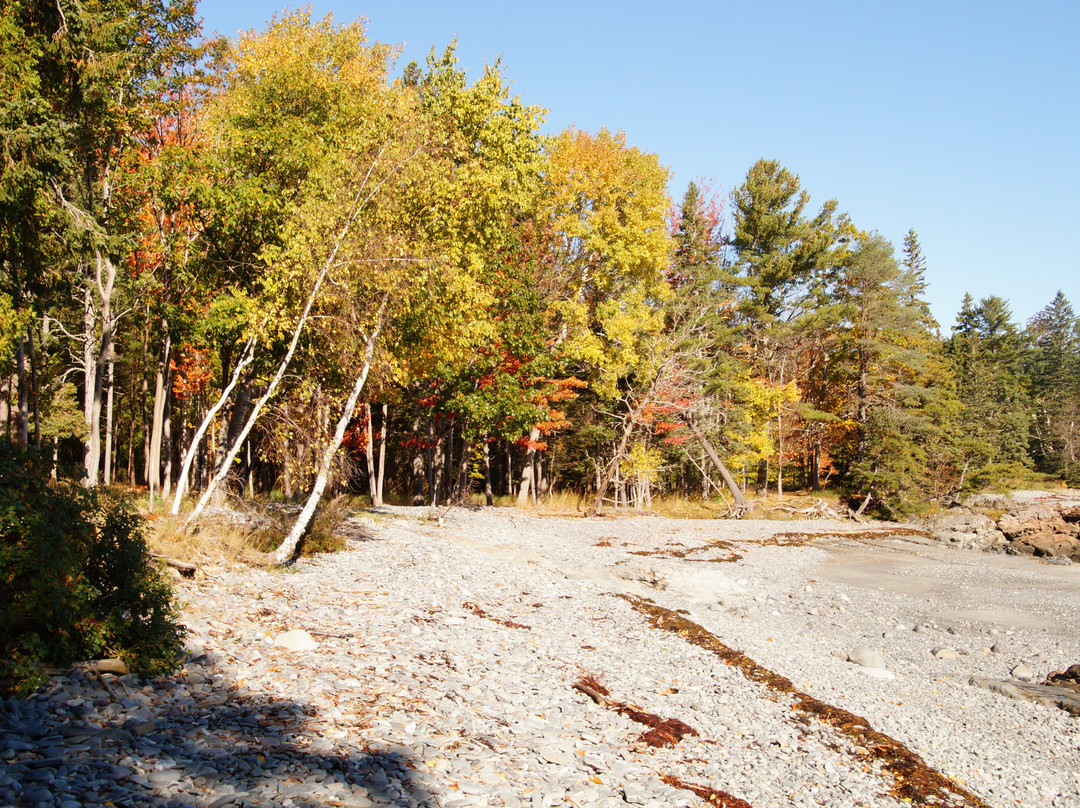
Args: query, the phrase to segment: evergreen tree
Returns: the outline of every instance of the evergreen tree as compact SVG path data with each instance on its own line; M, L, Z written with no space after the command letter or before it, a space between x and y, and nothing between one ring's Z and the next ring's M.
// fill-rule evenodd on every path
M924 323L935 332L938 326L930 311L929 305L925 298L928 283L925 278L926 260L917 234L914 229L909 229L904 240L902 265L904 272L900 294L906 305L916 307Z
M1074 479L1078 476L1078 420L1080 416L1080 324L1071 305L1062 292L1058 291L1054 299L1029 321L1025 335L1030 350L1025 368L1033 404L1031 442L1030 446L1034 462L1039 470Z
M850 412L854 431L842 457L845 467L845 485L867 505L873 501L889 516L902 512L918 499L942 493L931 489L929 470L935 445L941 442L949 398L948 377L936 354L936 341L924 322L922 306L908 294L913 282L912 271L895 261L892 244L876 233L862 238L844 269L837 291L846 297L846 340L849 352Z
M966 295L945 349L952 363L958 397L962 408L958 418L958 448L962 465L961 479L976 487L990 483L1001 477L1021 472L1030 462L1027 449L1028 435L1028 399L1023 387L1021 375L1022 343L1006 301L996 296L984 298L976 305L971 295Z

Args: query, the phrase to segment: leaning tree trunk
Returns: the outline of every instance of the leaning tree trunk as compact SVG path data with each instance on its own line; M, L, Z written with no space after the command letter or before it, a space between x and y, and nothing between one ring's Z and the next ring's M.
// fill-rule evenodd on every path
M748 505L739 486L699 426L690 414L683 414L682 419L705 451L709 458L717 469L735 500L736 507L740 513L748 509Z
M152 507L155 489L160 489L161 473L161 449L165 408L165 402L171 386L171 374L169 362L171 351L171 337L166 333L161 357L155 378L155 392L149 443L146 461L146 474L149 493L149 500Z
M253 361L255 340L251 336L246 344L241 358L234 369L227 386L222 392L215 403L206 414L191 441L185 454L170 513L175 516L179 513L181 502L186 490L189 473L195 456L201 442L217 413L228 399L240 378L245 368Z
M288 349L267 389L254 406L243 428L227 453L223 463L209 483L185 524L189 524L200 515L221 483L229 473L234 460L239 453L263 408L274 394L288 367L295 352L302 332L322 285L331 269L335 264L337 255L360 211L396 172L398 168L417 154L417 150L391 171L381 180L369 189L369 180L382 155L382 151L377 154L363 179L353 200L351 208L327 258L319 271L300 317L294 329Z
M389 295L383 297L379 311L377 323L365 346L364 362L359 375L338 421L332 442L324 450L313 489L289 534L273 555L274 562L284 564L292 560L295 555L300 539L307 530L319 502L326 487L334 457L340 447L356 406L357 401L366 381L371 364L376 341L384 323L385 309Z

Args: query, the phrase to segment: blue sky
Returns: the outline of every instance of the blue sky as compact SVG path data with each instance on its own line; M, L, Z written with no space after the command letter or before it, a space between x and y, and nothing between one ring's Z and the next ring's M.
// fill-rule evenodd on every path
M927 259L930 303L947 335L964 294L1005 297L1021 326L1061 288L1080 314L1080 11L1076 1L1014 3L960 0L928 2L634 2L548 0L528 3L379 0L371 2L314 2L315 16L331 12L340 23L366 16L371 39L404 45L398 68L457 37L460 63L474 79L486 63L502 56L505 75L525 103L544 106L550 133L566 127L623 129L632 145L656 154L672 170L671 193L678 200L691 179L706 178L725 195L761 156L775 159L800 176L814 209L832 197L861 229L880 231L899 248L909 227L918 231ZM279 2L202 2L205 28L232 36L239 30L264 28Z

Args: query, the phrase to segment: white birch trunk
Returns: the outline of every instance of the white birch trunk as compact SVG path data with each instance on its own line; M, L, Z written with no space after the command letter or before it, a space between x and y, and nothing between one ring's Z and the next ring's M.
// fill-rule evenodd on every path
M371 175L381 156L381 151L368 170L353 201L352 207L341 230L336 239L328 257L320 269L301 315L295 327L287 352L267 389L253 407L244 426L228 451L217 473L211 480L185 523L189 524L200 515L221 483L227 476L235 459L263 408L274 394L295 352L303 329L323 283L334 264L338 253L360 210L395 172L391 172L365 195Z
M152 507L155 489L160 490L161 470L161 449L165 408L165 399L168 394L168 364L171 353L171 337L166 334L161 361L156 372L155 383L155 393L147 463L146 467L150 506Z
M251 336L246 344L244 352L233 373L227 386L205 416L194 436L186 452L171 509L171 514L175 516L179 513L181 502L186 490L186 485L191 466L198 447L217 413L228 399L236 385L244 369L253 361L255 340Z
M540 435L540 431L538 427L533 427L530 432L529 442L523 467L520 487L516 503L517 507L524 507L529 501L533 483L535 450L533 447Z
M369 402L363 405L367 424L365 450L365 455L370 499L373 507L381 505L379 494L379 485L376 476L373 433L374 426L373 421L373 412Z
M289 534L273 555L273 560L279 564L285 564L293 558L300 540L308 527L328 482L329 472L335 455L340 447L369 372L375 345L384 323L384 314L389 295L385 295L380 307L376 326L366 343L364 363L336 426L332 442L324 450L313 489Z

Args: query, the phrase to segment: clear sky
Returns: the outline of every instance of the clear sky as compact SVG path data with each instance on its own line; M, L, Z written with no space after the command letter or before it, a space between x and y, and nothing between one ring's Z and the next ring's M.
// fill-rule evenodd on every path
M461 0L325 0L311 4L316 17L331 11L339 23L366 16L371 40L404 45L398 68L457 37L460 63L472 78L497 57L521 101L548 109L546 131L556 132L572 123L585 130L623 129L632 145L655 154L673 171L669 191L679 200L689 180L704 178L725 194L740 183L758 157L775 159L800 176L814 209L832 197L861 229L880 231L899 248L909 227L918 231L927 259L930 303L947 335L964 294L1006 297L1020 326L1061 289L1080 314L1080 3L1076 0L1031 0L1025 4L992 0L770 2L589 0L516 3ZM263 29L280 2L202 0L205 29L232 36L242 29Z

